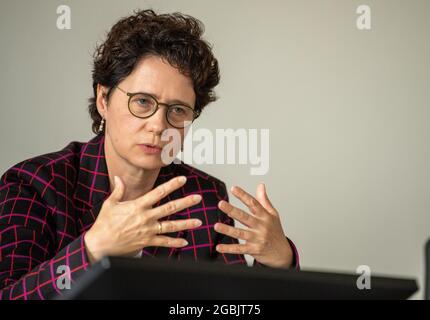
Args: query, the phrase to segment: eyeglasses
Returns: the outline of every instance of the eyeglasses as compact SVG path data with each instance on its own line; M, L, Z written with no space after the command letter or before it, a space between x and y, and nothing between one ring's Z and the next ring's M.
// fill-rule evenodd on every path
M140 92L136 93L131 93L124 90L117 86L115 86L129 97L128 104L128 108L131 114L139 118L148 118L155 114L161 105L167 106L166 118L167 122L173 127L180 129L190 125L200 114L191 107L179 104L169 104L158 102L156 98L149 94Z

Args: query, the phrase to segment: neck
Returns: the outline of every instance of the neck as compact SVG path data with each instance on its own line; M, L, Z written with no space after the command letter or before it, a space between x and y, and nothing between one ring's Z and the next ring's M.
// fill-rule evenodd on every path
M106 162L108 170L110 185L110 190L112 191L114 187L114 176L120 177L125 187L124 195L121 201L126 201L133 200L143 195L152 190L159 173L160 168L152 170L143 169L132 165L132 164L118 154L113 147L108 135L105 139L104 147Z

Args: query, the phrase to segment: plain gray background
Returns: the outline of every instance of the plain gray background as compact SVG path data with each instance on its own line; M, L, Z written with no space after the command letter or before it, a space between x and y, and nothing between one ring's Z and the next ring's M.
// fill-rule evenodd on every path
M226 181L227 185L238 184L253 192L258 182L266 182L269 196L281 215L287 235L293 239L300 250L302 268L355 272L358 265L368 265L374 274L416 277L423 287L423 246L430 233L430 110L430 43L430 0L329 1L244 1L131 1L0 1L0 144L2 148L0 167L2 173L13 165L27 158L61 149L73 140L88 141L92 136L86 102L92 93L91 80L92 56L96 43L100 43L114 22L138 8L153 8L164 13L178 11L195 16L206 25L205 38L212 43L220 63L222 80L217 89L220 100L207 107L194 128L270 128L270 172L265 176L250 176L247 165L205 165L198 167ZM362 32L356 28L356 8L362 4L370 5L372 12L372 30ZM70 5L72 30L58 30L56 8L62 4Z

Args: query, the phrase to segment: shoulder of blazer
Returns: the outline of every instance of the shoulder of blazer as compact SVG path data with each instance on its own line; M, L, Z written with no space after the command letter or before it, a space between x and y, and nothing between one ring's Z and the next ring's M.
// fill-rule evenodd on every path
M37 173L37 169L50 168L54 165L65 163L74 163L79 162L79 158L82 147L85 144L82 142L73 141L61 150L43 154L29 158L20 162L16 164L6 171L6 172L14 168L26 168L23 170L33 173Z
M14 165L5 172L0 179L0 188L10 185L15 184L26 187L30 187L39 194L42 198L51 199L55 196L56 189L55 184L55 177L61 176L65 176L65 170L64 165L67 164L74 169L68 171L72 171L76 172L79 167L79 156L83 143L79 142L73 141L61 150L40 155L24 160ZM76 178L69 173L67 181Z

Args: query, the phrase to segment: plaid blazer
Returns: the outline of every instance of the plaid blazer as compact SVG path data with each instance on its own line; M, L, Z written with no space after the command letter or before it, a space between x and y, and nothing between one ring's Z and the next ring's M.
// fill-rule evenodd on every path
M72 285L90 266L83 241L85 232L92 226L104 201L110 194L108 172L104 154L104 135L94 136L88 143L72 142L60 151L38 156L18 163L3 174L0 183L0 299L41 299L52 298L62 293L56 281L65 274L60 267L69 267ZM173 163L161 169L155 184L157 186L178 175L188 176L186 184L160 201L158 205L191 194L202 194L201 203L162 219L175 219L198 218L204 223L196 229L167 234L174 237L184 237L190 245L181 248L147 247L142 250L142 258L153 257L172 259L185 259L218 261L230 264L247 264L243 255L221 254L214 249L218 243L237 243L236 239L215 232L213 226L217 221L233 225L234 221L216 207L220 199L229 200L225 184L221 181L188 165ZM294 253L294 266L298 268L298 254L294 245L290 240Z

